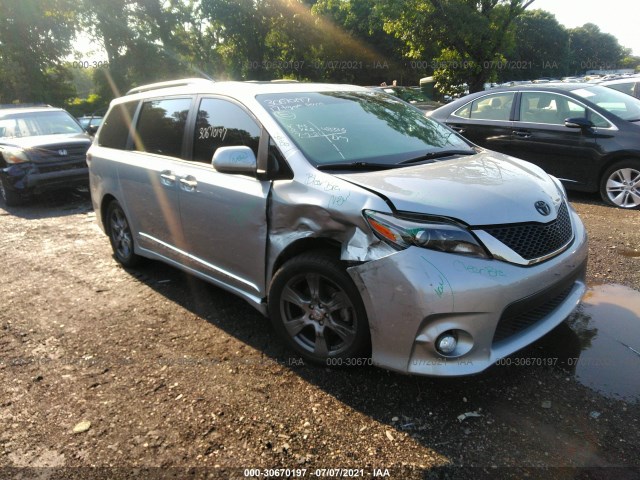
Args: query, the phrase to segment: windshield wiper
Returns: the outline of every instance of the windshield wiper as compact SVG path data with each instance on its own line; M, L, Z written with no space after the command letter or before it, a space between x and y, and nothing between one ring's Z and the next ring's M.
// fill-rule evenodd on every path
M407 164L423 162L436 159L453 156L460 155L474 155L477 153L473 150L446 150L442 151L429 152L420 156L399 162L397 165L403 165Z
M319 170L381 170L395 168L397 164L384 164L364 162L339 162L335 163L330 163L317 165L316 168Z

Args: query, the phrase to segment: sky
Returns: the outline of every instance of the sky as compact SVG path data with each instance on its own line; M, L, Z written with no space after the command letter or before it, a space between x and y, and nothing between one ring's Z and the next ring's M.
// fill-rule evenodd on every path
M624 47L631 48L633 55L640 56L640 37L639 28L640 6L638 0L536 0L527 9L542 9L554 14L559 23L568 28L572 28L584 25L586 23L593 23L599 26L602 32L611 34L617 38L619 43Z

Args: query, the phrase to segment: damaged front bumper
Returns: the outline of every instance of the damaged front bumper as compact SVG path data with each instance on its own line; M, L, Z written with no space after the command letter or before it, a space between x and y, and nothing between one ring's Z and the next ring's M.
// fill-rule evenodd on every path
M81 186L86 186L89 182L89 176L86 164L82 165L77 162L60 162L49 165L38 165L31 163L27 163L12 165L1 170L0 174L4 175L7 186L17 193L22 194L28 194L36 190L42 191L47 190L51 190Z
M348 271L361 293L367 312L371 334L373 364L402 373L439 376L457 376L481 372L499 360L534 342L561 323L579 303L586 289L585 278L587 255L587 240L584 225L574 216L574 240L570 247L558 256L534 266L524 267L492 259L483 259L412 247L377 260L350 267ZM436 349L436 339L445 332L455 332L458 342L455 350L446 356Z

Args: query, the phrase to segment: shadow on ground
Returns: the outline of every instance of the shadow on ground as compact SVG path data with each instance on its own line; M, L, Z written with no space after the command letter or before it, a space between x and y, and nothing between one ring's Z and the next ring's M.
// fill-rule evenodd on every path
M331 369L300 364L293 353L286 349L276 336L268 321L242 300L224 291L161 263L148 261L142 267L128 272L167 298L291 370L302 379L326 392L341 402L399 433L405 433L427 448L450 459L453 466L424 472L424 478L498 478L611 478L637 478L639 471L619 459L629 458L628 449L634 450L633 443L606 446L606 438L626 435L609 424L604 430L590 415L619 412L622 402L601 397L575 381L575 358L579 357L583 345L580 336L565 322L541 340L478 375L454 378L430 378L401 375L374 367L359 367ZM637 405L631 405L628 413L629 419L634 418ZM459 465L469 466L471 470L455 468ZM606 476L601 476L601 468L606 468ZM469 413L473 414L465 418L458 417Z

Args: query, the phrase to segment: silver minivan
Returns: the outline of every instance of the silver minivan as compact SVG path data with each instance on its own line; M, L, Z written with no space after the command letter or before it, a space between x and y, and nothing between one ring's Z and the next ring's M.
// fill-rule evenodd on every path
M559 181L532 164L477 147L412 106L387 94L355 86L299 83L214 82L197 78L139 87L113 101L88 155L92 198L99 223L110 239L116 260L130 268L143 257L164 261L241 297L269 318L286 343L307 361L330 366L373 364L403 373L450 376L477 373L536 340L562 322L578 304L585 290L587 239L583 225L572 208Z

